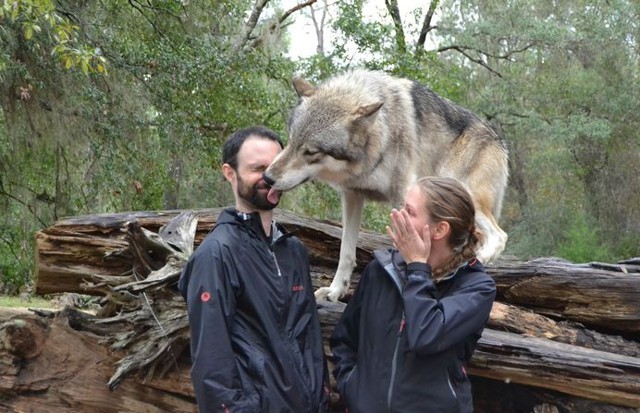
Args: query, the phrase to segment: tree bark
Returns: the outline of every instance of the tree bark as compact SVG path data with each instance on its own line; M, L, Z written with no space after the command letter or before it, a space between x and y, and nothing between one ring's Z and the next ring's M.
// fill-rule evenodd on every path
M640 295L640 264L606 264L600 263L574 264L551 257L527 262L503 260L486 268L497 284L499 301L529 308L537 313L581 323L591 328L635 337L640 335L640 312L637 299ZM43 294L70 292L100 294L105 293L81 288L88 275L121 276L130 272L132 256L125 238L126 223L134 221L141 227L156 232L182 211L154 212L97 215L63 219L36 234L36 293ZM339 256L341 228L337 223L309 219L284 210L277 210L275 218L301 239L310 251L311 262L316 274L316 286L329 284ZM354 272L352 288L357 285L359 274L370 259L373 250L392 246L387 237L370 231L361 231L357 251L357 266ZM195 241L197 246L214 225L220 209L194 211L198 220Z
M193 390L190 384L188 354L182 354L176 365L171 367L162 377L144 378L139 374L125 379L111 392L106 384L118 360L118 354L108 351L102 343L102 339L112 333L109 328L100 327L96 331L96 321L84 313L69 309L56 313L41 311L37 315L3 308L0 312L0 358L2 365L0 372L0 406L8 412L38 412L59 411L91 413L143 412L196 412ZM554 403L555 398L564 399L563 403L586 404L587 399L604 402L610 408L596 411L620 412L633 411L618 406L640 407L640 360L633 358L556 343L550 341L486 329L469 370L476 377L493 378L487 386L499 386L499 383L517 383L554 390L557 396L536 397L537 403ZM495 412L495 400L484 399L481 386L475 391L476 413ZM524 387L530 394L541 393L531 388L519 385L520 392ZM579 400L566 395L580 396Z
M577 323L563 321L559 322L531 311L495 301L493 306L488 324L490 328L500 331L505 331L531 337L545 338L554 341L602 351L611 352L632 357L640 357L640 342L625 339L619 336L604 334L588 329Z
M499 296L498 300L526 307L538 313L582 323L595 329L623 333L628 333L638 337L640 332L640 310L638 304L640 293L640 266L625 264L615 265L599 263L573 264L556 258L543 258L527 262L502 262L488 267L488 271L496 282Z
M507 382L514 382L554 390L566 394L623 406L640 408L640 359L551 341L535 337L528 337L485 329L473 358L473 362L468 370L470 374Z
M73 324L76 328L83 323L68 316L74 312L62 312L50 318L4 308L0 310L0 362L0 411L12 413L35 412L104 413L135 412L162 413L166 412L197 413L189 376L189 364L181 361L179 370L170 370L163 379L157 378L146 383L135 377L128 378L115 391L110 391L106 384L113 372L118 356L109 352L100 342L101 337L87 331L74 331Z

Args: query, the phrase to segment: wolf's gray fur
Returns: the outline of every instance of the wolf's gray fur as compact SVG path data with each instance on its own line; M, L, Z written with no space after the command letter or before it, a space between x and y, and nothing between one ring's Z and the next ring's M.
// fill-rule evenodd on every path
M338 269L331 286L316 291L316 297L335 301L346 293L355 261L355 249L365 199L388 202L395 206L401 206L407 188L420 177L430 175L453 177L464 183L474 198L477 225L486 238L478 253L478 258L485 263L494 259L504 250L508 235L497 225L508 176L508 152L501 136L490 124L469 111L436 94L427 88L411 80L393 77L384 73L360 70L346 73L329 79L317 87L299 78L294 78L293 85L300 98L299 104L293 109L289 122L289 143L264 174L276 190L287 191L312 178L326 182L342 193L343 234Z

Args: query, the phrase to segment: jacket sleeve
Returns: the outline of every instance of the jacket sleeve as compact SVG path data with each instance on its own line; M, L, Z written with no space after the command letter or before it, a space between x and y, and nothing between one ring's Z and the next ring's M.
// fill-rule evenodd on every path
M261 402L256 392L242 388L242 382L235 355L232 348L230 328L236 305L234 288L238 288L237 281L237 273L231 254L225 254L225 247L216 242L211 242L206 245L202 245L192 256L182 273L178 287L186 298L190 328L192 366L191 377L200 412L259 412Z
M429 265L422 263L410 263L407 268L407 282L403 295L405 310L407 339L409 348L413 351L420 354L432 354L440 352L464 341L469 337L481 331L488 319L496 293L496 288L493 279L483 272L477 272L470 274L463 283L450 294L439 299Z
M341 394L343 393L344 383L355 366L357 361L358 346L359 340L359 329L363 298L369 278L368 273L372 264L370 263L363 273L355 293L344 310L340 319L330 339L330 347L333 355L334 367L333 374L336 379L336 387Z

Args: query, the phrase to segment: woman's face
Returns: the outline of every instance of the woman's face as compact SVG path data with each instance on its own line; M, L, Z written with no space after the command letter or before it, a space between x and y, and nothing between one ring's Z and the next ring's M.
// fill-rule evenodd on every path
M432 226L432 222L427 212L426 197L418 185L415 185L410 188L405 196L403 209L408 213L411 223L419 235L422 237L424 226L428 224Z

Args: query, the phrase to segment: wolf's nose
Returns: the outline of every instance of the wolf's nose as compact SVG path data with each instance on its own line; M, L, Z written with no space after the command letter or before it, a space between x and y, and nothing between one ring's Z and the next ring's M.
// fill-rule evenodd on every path
M275 182L274 180L269 177L268 177L266 173L263 173L263 179L267 185L272 186Z

